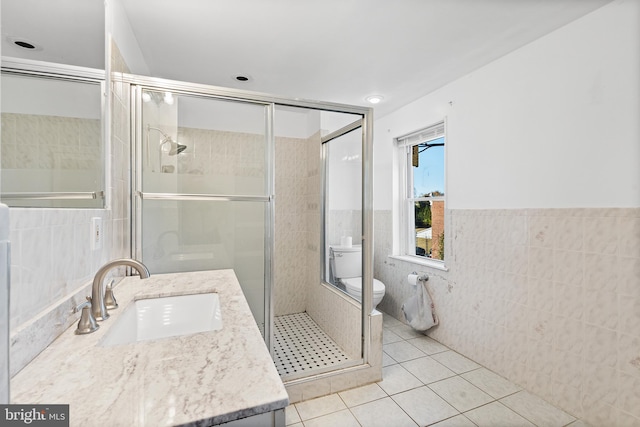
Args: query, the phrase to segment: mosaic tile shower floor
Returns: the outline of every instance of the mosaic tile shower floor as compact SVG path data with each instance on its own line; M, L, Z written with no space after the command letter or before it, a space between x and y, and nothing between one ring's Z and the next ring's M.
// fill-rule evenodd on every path
M289 380L332 370L339 365L352 361L342 350L311 318L306 312L274 317L274 359L278 372L283 379Z

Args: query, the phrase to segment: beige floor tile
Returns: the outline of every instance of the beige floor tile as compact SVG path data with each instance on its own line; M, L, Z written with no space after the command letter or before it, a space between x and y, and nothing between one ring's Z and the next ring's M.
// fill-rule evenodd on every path
M521 390L521 388L504 378L485 368L482 368L462 374L461 376L482 390L496 399L500 399Z
M451 350L449 348L430 338L426 336L406 340L410 343L427 354L429 355Z
M377 384L388 394L390 395L405 391L422 386L424 384L400 365L396 364L383 368L383 380Z
M501 399L500 402L530 421L537 425L548 427L564 426L575 420L574 417L555 407L538 397L525 391L519 392Z
M387 397L387 394L376 384L370 384L368 385L345 391L339 393L339 395L347 406L350 407L357 406L368 402Z
M476 425L463 415L459 415L440 422L431 426L432 427L476 427Z
M352 413L348 410L344 410L336 412L330 414L308 420L304 422L304 427L360 427L360 425Z
M426 386L393 395L392 398L413 420L421 426L429 425L456 415L459 413L458 411Z
M398 362L393 359L392 357L387 354L383 352L382 367L388 366L393 364L397 364Z
M389 397L378 400L365 404L350 409L353 413L362 427L415 427L417 424L390 398Z
M393 332L401 337L405 340L415 338L422 337L425 335L415 330L406 324L402 324L402 325L390 328Z
M301 423L303 422L298 422L300 423L293 424L289 426L286 427L303 427L305 426Z
M399 336L391 330L387 328L383 329L383 345L401 341L403 341L403 338Z
M303 422L309 419L346 409L346 406L338 394L334 394L317 398L294 404Z
M458 374L460 374L476 369L480 368L481 366L475 362L465 357L454 351L450 351L434 354L432 356L435 360L444 365L450 369Z
M430 384L429 387L459 411L464 412L488 403L494 400L493 398L459 376L445 379L445 380Z
M383 351L393 358L395 360L399 362L403 362L425 356L425 353L415 347L406 341L402 340L394 343L383 345Z
M480 427L535 427L535 425L500 403L496 401L464 413L464 415Z
M580 420L578 420L566 426L569 427L592 427L592 426L584 421ZM636 425L640 425L640 423L636 423ZM623 425L621 424L619 423L619 425ZM634 424L629 424L632 425Z
M295 407L295 405L290 405L285 408L286 425L289 426L289 425L297 423L301 421L301 419Z
M425 384L428 384L442 380L456 375L455 373L441 364L434 360L428 356L408 361L401 364L408 371Z
M391 328L400 326L404 325L404 323L396 319L388 314L383 312L383 328Z

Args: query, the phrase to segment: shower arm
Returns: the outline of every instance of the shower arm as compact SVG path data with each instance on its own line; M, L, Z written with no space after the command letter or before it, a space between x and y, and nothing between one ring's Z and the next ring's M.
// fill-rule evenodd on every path
M150 154L151 150L150 149L149 136L150 130L155 130L162 134L162 136L165 138L161 141L159 146L162 146L167 140L172 141L172 138L162 131L161 129L147 125L146 141L147 157L147 165L151 168ZM159 158L159 169L158 171L159 173L162 166L162 154L160 151ZM151 172L155 172L153 169Z

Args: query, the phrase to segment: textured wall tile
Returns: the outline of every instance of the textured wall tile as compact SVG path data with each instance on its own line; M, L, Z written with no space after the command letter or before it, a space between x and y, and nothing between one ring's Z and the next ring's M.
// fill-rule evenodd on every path
M640 336L640 297L621 296L619 298L619 329L622 333L631 334L638 336Z
M560 351L580 356L581 358L585 348L584 344L585 340L585 333L583 323L577 320L569 319L560 317L556 317L553 323L554 347Z
M589 253L595 253L603 255L616 255L618 247L618 228L619 222L617 218L613 217L606 217L604 218L586 218L583 224L584 252Z
M618 218L618 253L623 256L628 257L640 258L640 218Z
M584 403L590 405L600 401L609 404L615 404L617 399L618 385L617 371L613 368L591 363L585 363L583 372L584 382L583 392L585 397Z
M545 280L553 280L554 272L554 254L553 250L546 248L529 247L528 274L530 278L537 278Z
M592 325L584 325L584 331L585 345L583 349L584 358L588 363L613 368L617 367L618 359L618 337L616 331Z
M624 295L635 297L640 297L640 258L617 257L616 262L616 268L618 280L618 292Z
M620 408L636 417L640 417L640 377L633 376L623 372L619 376L618 402Z
M576 251L583 250L583 228L584 218L572 216L562 216L556 218L554 228L556 235L554 248L558 249Z
M640 295L640 265L635 254L626 253L640 245L640 237L636 232L636 209L524 209L527 258L527 271L514 275L518 262L510 246L504 252L501 245L509 241L515 223L511 222L517 215L496 210L449 210L453 240L449 247L453 255L447 263L450 272L442 275L439 283L432 279L434 301L442 323L428 334L475 360L481 360L516 382L525 383L545 398L571 411L585 410L584 416L596 426L600 420L612 420L625 411L619 394L616 401L611 399L611 389L617 387L617 380L607 379L616 367L628 375L640 378L640 339L637 332L637 299ZM399 278L415 269L415 265L390 259L377 253L375 267L377 277ZM387 284L387 295L380 308L400 318L399 307L406 296L402 287ZM381 235L391 241L391 213L376 211L376 247L391 247L391 243L380 243ZM505 331L503 341L491 330L503 306ZM589 371L596 366L602 374L587 385L593 389L588 396L581 392L589 376ZM492 357L484 340L502 349L503 357ZM602 401L583 408L581 402L606 398L611 404ZM481 229L486 236L496 236L492 241L477 241ZM610 233L592 233L594 228L607 229ZM583 370L576 371L583 361L587 364Z
M577 320L582 320L584 311L584 300L583 289L578 286L571 286L556 282L554 285L554 312L557 316Z
M616 293L612 292L598 292L594 291L585 293L585 305L584 320L586 324L597 325L605 328L614 329L618 327L619 320L618 303L618 297Z
M584 253L576 251L554 250L553 255L553 281L558 282L573 286L582 286L582 282L584 277L583 271L584 263Z
M584 256L584 287L586 291L595 291L599 290L616 292L618 287L619 268L617 264L617 257L614 255L607 255L587 253Z

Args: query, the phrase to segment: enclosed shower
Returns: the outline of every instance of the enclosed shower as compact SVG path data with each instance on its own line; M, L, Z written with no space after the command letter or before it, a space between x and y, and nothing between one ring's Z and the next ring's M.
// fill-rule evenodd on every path
M303 384L310 379L326 378L342 370L370 366L370 283L372 279L371 250L371 111L367 108L281 98L241 91L134 76L128 76L132 105L133 153L132 195L133 229L133 253L154 273L218 269L233 269L285 384ZM362 245L364 306L330 282L329 247L348 234L354 245ZM336 181L337 171L348 172ZM345 139L358 142L346 144Z

